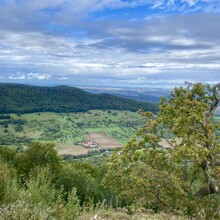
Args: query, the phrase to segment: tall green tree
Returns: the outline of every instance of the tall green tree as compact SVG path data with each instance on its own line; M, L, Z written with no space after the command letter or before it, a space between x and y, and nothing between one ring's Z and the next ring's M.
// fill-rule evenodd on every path
M55 146L55 144L51 143L33 143L29 144L28 149L23 152L16 155L15 162L15 166L19 175L24 175L22 176L28 177L29 174L31 170L37 167L45 167L45 166L49 167L52 172L58 172L58 171L60 167L60 161L61 161L57 153Z
M161 98L159 114L155 115L149 112L140 112L146 119L146 125L137 131L136 137L123 148L121 152L115 153L110 160L108 172L103 182L122 202L125 206L133 204L152 209L156 211L170 211L181 210L189 215L195 215L204 210L204 215L199 217L219 217L218 205L220 201L219 194L220 174L218 166L220 165L220 146L218 128L219 130L219 120L215 120L215 111L219 104L220 100L219 93L220 83L212 87L208 84L204 85L200 83L194 84L187 83L185 87L175 88L169 99ZM168 149L161 148L161 139L168 144Z
M164 135L164 129L166 129L173 133L175 138L171 141L167 140L173 149L173 156L178 160L189 160L193 162L193 165L202 171L205 178L202 182L203 186L198 190L197 195L202 196L219 193L219 176L216 167L220 165L220 159L219 155L220 151L219 135L217 131L219 128L219 121L214 120L214 113L219 104L220 100L219 92L220 84L218 84L212 87L209 85L204 85L200 83L194 84L190 84L188 83L186 88L176 88L167 102L164 98L161 103L160 112L157 120L161 127L159 131L162 137L166 138Z

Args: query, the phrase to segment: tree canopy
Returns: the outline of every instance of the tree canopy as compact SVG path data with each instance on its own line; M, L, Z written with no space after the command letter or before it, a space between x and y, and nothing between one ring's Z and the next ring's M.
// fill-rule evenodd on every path
M105 110L109 109L137 111L138 109L142 109L146 110L155 111L158 109L156 104L132 100L119 97L107 94L94 94L90 93L78 88L67 86L61 86L49 87L37 86L14 84L0 84L0 114L13 113L21 113L44 112L48 111L55 112L83 112L88 111L94 109Z
M122 199L127 205L132 204L152 209L156 211L180 210L189 215L193 215L196 213L202 218L213 218L219 216L220 188L220 151L219 120L215 120L214 116L215 110L218 106L220 99L219 92L220 84L213 86L200 84L202 83L192 84L188 83L185 87L175 88L169 99L161 98L159 115L155 115L149 112L140 112L147 120L145 127L137 131L136 137L125 146L122 151L114 154L109 162L109 170L104 180L104 182L118 198ZM161 139L165 140L169 145L169 149L161 148L160 143Z

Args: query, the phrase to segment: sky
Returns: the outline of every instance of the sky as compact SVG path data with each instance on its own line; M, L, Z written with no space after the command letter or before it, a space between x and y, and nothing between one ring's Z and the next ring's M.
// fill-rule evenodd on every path
M216 83L220 81L220 0L215 0L0 0L0 82L11 82L41 85L61 85L112 86L141 87L153 86L160 87L180 85L185 81Z

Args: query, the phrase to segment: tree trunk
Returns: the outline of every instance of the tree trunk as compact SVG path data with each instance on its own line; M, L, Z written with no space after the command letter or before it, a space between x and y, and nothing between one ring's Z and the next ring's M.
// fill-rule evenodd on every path
M219 189L218 185L217 185L215 180L211 177L210 172L211 174L211 169L209 165L209 162L206 160L201 163L201 168L203 169L204 173L207 183L207 187L206 187L199 189L199 191L195 194L198 196L202 196L202 197L204 196L213 194L218 193L220 192Z

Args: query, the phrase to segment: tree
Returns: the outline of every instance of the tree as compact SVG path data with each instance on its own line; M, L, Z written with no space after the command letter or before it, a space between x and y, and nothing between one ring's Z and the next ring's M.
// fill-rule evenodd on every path
M4 160L4 161L8 163L12 163L14 160L15 159L16 151L12 148L0 146L0 158Z
M86 162L65 163L63 163L57 178L56 182L57 188L59 188L63 185L64 192L68 193L71 192L72 188L76 188L77 190L77 195L79 199L81 204L88 202L92 199L95 202L101 202L99 201L103 199L103 193L106 193L105 192L100 185L101 179L103 175L100 172L103 167L101 164L99 167L89 162L84 161Z
M147 122L145 126L137 131L136 137L125 146L122 151L113 155L109 162L109 170L103 182L125 205L129 205L133 203L137 206L150 208L156 211L170 211L181 210L189 215L196 215L204 209L205 217L212 215L219 217L218 211L220 174L218 167L220 164L220 146L218 128L219 130L219 122L214 117L215 110L220 102L219 92L220 83L212 87L208 84L204 85L200 83L194 84L187 83L185 87L175 88L169 99L161 98L159 114L155 115L149 112L139 112L146 118ZM160 148L160 142L163 138L169 145L169 149L165 150Z
M219 157L220 149L219 136L216 131L219 127L219 123L214 120L214 113L220 101L220 97L218 91L220 88L220 83L212 87L209 85L202 85L201 83L193 84L188 83L186 88L176 88L172 94L169 102L163 99L161 103L160 113L157 119L158 123L163 127L160 131L161 136L165 138L163 130L167 129L173 133L176 138L169 142L174 150L173 152L175 157L183 160L187 159L193 162L194 166L202 169L205 179L205 188L200 188L196 194L199 196L205 196L211 194L219 193L219 182L218 180L219 176L216 169L216 166L220 166L220 162ZM178 137L179 141L176 141Z
M57 154L57 152L55 148L55 144L51 143L45 143L47 144L41 143L31 143L30 145L29 143L29 148L23 152L16 155L15 161L15 165L18 173L27 177L30 171L36 167L43 167L48 166L52 172L56 172L59 170L60 166L60 159Z

